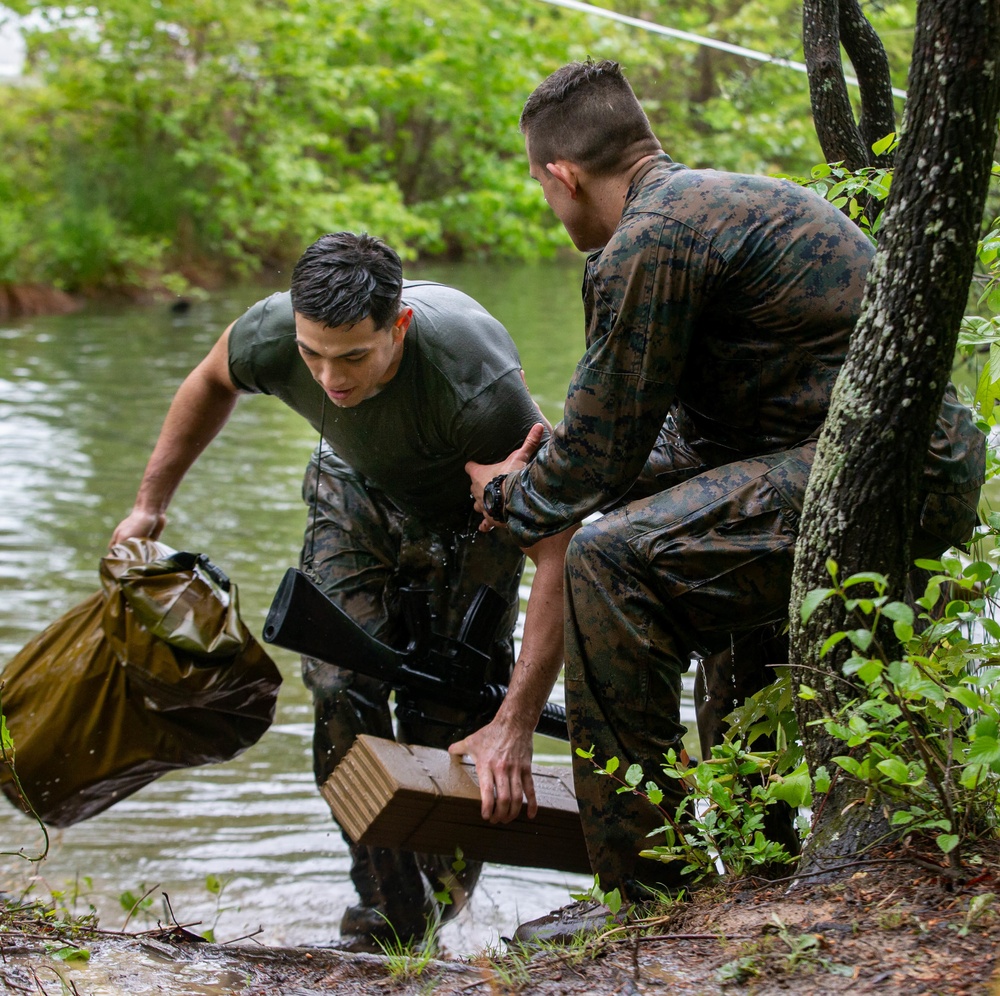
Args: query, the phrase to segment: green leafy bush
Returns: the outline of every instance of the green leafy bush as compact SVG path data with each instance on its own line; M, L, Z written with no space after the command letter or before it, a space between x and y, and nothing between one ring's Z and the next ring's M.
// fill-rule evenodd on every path
M823 648L823 654L842 640L850 641L852 652L842 671L863 692L823 723L826 733L844 743L844 752L832 760L864 787L868 801L887 800L892 809L891 825L903 831L927 831L957 867L962 848L981 835L997 833L1000 792L1000 624L993 617L1000 578L994 565L984 560L966 561L954 555L939 561L918 561L918 566L932 572L922 596L916 600L919 613L904 602L888 600L888 580L875 573L859 573L840 581L835 563L828 563L833 585L809 593L800 610L805 621L825 599L840 598L858 627L830 635ZM827 791L830 777L827 772L816 772L816 791ZM882 639L883 626L890 624L896 642ZM1000 527L1000 516L994 516L988 530L994 537ZM813 698L815 690L803 684L797 694Z

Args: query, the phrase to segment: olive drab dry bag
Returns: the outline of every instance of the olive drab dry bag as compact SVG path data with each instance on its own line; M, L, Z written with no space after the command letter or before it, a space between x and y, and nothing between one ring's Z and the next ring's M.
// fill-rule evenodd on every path
M168 771L230 759L257 741L271 724L281 677L276 667L239 618L237 588L203 555L177 552L151 539L132 539L113 547L100 563L101 590L73 608L25 646L0 674L0 706L13 742L13 774L9 748L0 764L0 787L15 804L34 811L48 826L66 827L96 814Z

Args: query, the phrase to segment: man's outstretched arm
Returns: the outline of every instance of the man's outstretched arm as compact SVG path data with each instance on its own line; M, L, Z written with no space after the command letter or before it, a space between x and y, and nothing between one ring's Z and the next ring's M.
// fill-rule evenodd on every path
M205 358L186 378L175 395L144 473L132 511L116 527L111 538L111 545L132 537L158 538L166 523L166 511L175 492L188 470L229 419L240 395L228 372L228 339L231 325L222 335Z

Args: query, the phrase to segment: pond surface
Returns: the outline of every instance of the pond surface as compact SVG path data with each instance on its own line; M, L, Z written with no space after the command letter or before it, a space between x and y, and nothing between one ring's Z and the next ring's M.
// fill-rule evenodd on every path
M179 314L163 305L89 309L75 315L6 322L0 331L0 664L11 658L31 637L98 588L97 569L112 531L131 506L140 476L176 387L229 323L273 288L249 287L221 292ZM226 941L252 934L266 944L322 945L334 940L343 908L354 900L346 848L311 775L311 705L294 654L269 647L284 676L274 724L259 743L231 762L169 774L91 820L52 834L51 854L39 867L11 855L0 857L0 888L17 892L34 877L37 898L56 892L78 913L94 905L105 928L118 929L125 921L122 894L149 895L154 905L128 922L130 930L168 921L167 901L177 921ZM163 541L176 548L205 552L237 582L244 621L258 637L272 597L286 568L296 563L306 516L300 498L300 478L316 438L307 424L274 399L257 397L242 400L229 424L190 472L174 499ZM406 275L449 282L470 293L507 325L521 353L529 387L550 420L558 421L569 377L582 349L581 263L536 265L412 265ZM568 902L568 893L590 885L582 876L496 865L487 868L471 906L444 930L442 940L453 953L475 952L512 931L518 922ZM5 851L36 853L42 836L33 823L0 799L0 836ZM538 742L538 760L568 763L568 747L545 739ZM213 877L223 883L221 895L206 886Z

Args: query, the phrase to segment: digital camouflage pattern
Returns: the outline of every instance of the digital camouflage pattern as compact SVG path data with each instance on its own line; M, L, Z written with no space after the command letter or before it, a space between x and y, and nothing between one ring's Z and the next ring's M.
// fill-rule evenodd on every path
M509 604L487 681L507 683L513 666L512 632L517 618L523 554L501 530L480 534L470 505L470 523L462 533L434 529L398 509L386 495L363 480L326 447L322 450L322 474L313 461L306 473L302 495L310 509L301 566L315 576L321 588L368 632L397 649L406 646L408 634L402 615L401 586L429 587L433 629L442 636L457 637L464 614L481 584L490 584ZM429 916L440 912L446 920L461 909L480 875L481 863L468 861L458 873L451 867L455 859L358 845L346 838L352 858L351 876L362 903L347 910L341 925L341 934L421 939ZM314 771L318 785L323 783L360 733L395 739L388 701L389 686L349 670L352 662L332 656L332 663L303 658L303 677L315 700ZM481 718L428 701L405 702L397 693L396 714L400 741L444 748L481 726ZM433 891L449 890L453 903L440 908L432 898Z
M588 349L575 370L562 420L528 469L506 483L506 522L522 545L563 528L624 494L641 470L672 405L683 422L682 437L712 447L711 464L789 448L816 434L825 416L831 391L857 318L873 246L832 204L788 181L685 168L660 155L640 169L630 189L620 225L604 250L588 257L583 289Z
M684 168L661 155L640 168L629 190L620 224L606 247L588 257L583 288L588 346L570 385L563 419L528 468L506 480L506 522L520 545L530 543L600 509L607 514L578 531L566 556L566 699L573 747L594 748L595 760L639 764L654 778L665 751L680 744L679 685L694 653L706 657L699 717L708 738L720 736L735 695L754 690L765 674L757 630L786 618L798 524L815 445L860 307L873 246L832 204L787 181ZM636 899L645 885L677 886L672 867L637 857L663 819L645 802L593 773L590 761L575 757L575 781L591 862L605 890L617 886ZM983 474L984 443L968 411L945 402L929 460L936 489L971 509ZM974 520L949 522L928 502L928 524L940 530L937 549L968 538ZM676 782L660 779L669 809L681 800Z
M705 472L658 494L630 503L582 527L571 542L566 565L567 600L570 610L566 650L566 699L572 744L594 748L597 761L618 757L624 767L641 764L647 777L657 780L659 762L671 746L679 752L685 728L680 723L681 674L688 670L693 651L705 655L728 649L733 634L785 619L801 503L816 444L811 442L791 450L736 462ZM612 779L594 776L589 760L574 757L575 783L591 861L605 888L615 885L633 893L632 880L659 887L677 886L669 866L637 858L639 851L655 842L643 838L664 821L647 802L630 794L618 795ZM672 813L682 798L677 782L660 778L666 809Z

